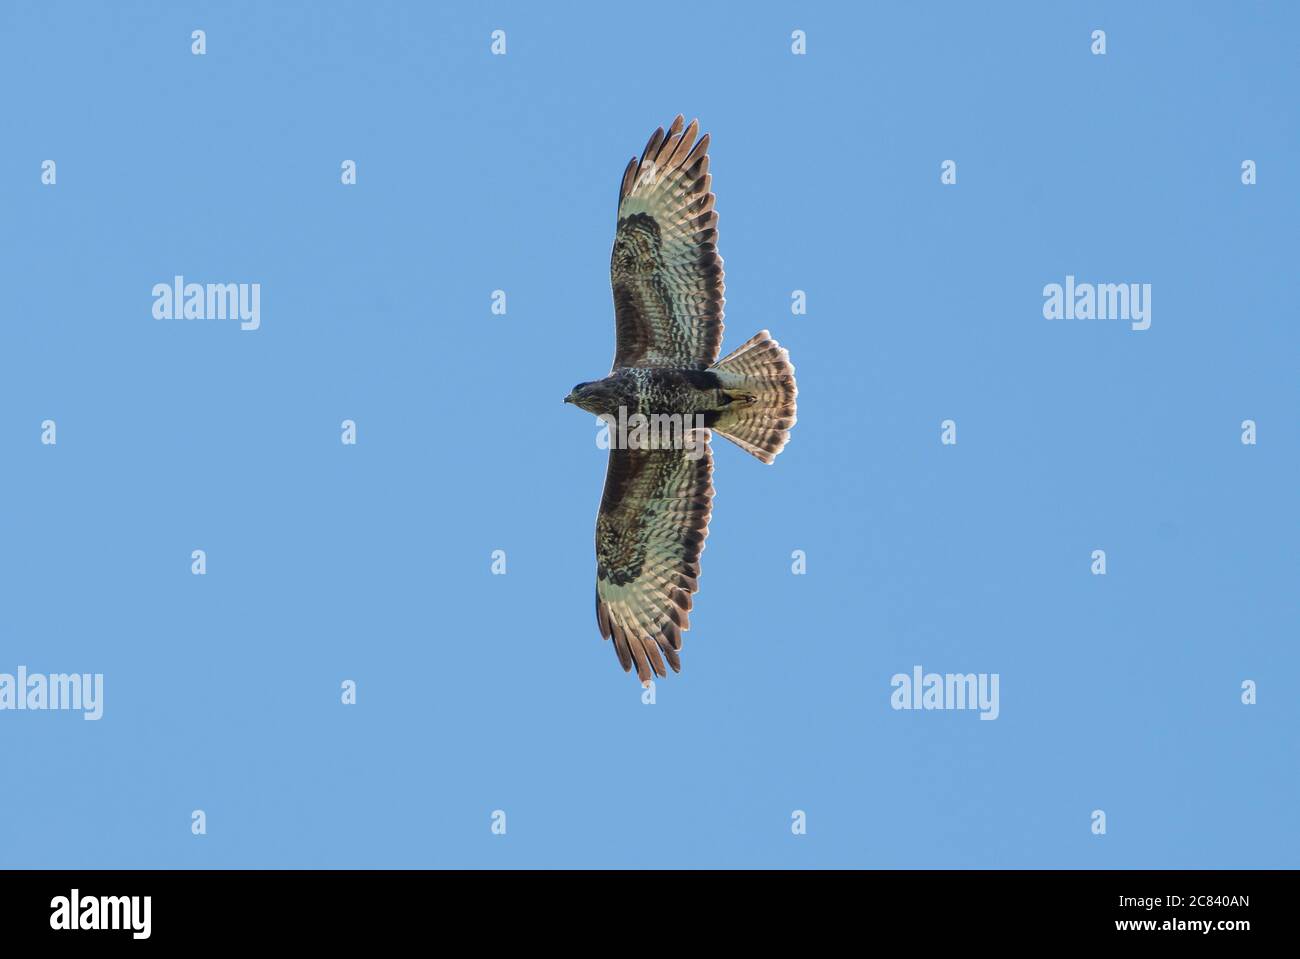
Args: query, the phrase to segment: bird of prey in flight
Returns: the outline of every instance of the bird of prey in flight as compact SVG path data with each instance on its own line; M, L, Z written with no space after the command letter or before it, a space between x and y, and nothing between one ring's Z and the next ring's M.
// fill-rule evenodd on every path
M596 617L602 636L610 640L625 672L635 665L639 681L648 685L652 673L666 677L665 663L680 672L681 633L687 631L713 499L711 429L769 465L786 444L796 417L796 382L788 354L764 329L718 362L723 333L724 282L708 156L709 134L699 137L696 120L684 127L680 114L667 131L656 129L640 158L631 159L621 181L611 272L617 344L609 376L577 385L565 399L609 423L611 440L605 485L596 523ZM674 443L660 443L653 429L617 443L614 423L631 422L639 413L644 420L685 423Z

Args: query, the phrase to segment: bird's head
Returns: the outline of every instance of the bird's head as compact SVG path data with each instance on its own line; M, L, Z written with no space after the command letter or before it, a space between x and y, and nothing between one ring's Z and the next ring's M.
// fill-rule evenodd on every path
M603 381L578 383L563 400L591 413L599 414L606 412L605 408L609 392Z

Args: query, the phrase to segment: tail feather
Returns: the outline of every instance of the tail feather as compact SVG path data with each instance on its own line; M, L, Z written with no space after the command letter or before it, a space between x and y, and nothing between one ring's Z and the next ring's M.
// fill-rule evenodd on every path
M794 371L786 350L764 329L710 368L718 377L731 402L721 413L712 428L766 464L771 464L789 440L789 432L797 420L797 388Z

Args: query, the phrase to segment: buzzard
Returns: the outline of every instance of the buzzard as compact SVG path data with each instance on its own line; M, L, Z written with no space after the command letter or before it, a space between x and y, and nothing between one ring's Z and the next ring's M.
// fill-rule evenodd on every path
M610 374L602 380L577 384L564 400L601 417L611 425L635 418L686 423L673 442L636 441L617 442L612 428L606 480L596 523L596 617L602 636L610 640L625 672L635 665L639 681L648 685L652 673L666 677L665 662L679 672L682 632L687 631L713 499L711 431L717 432L763 462L770 464L785 445L796 418L796 382L788 354L764 329L718 362L723 333L723 262L717 251L717 215L709 171L708 133L697 140L698 122L685 126L679 114L667 131L656 129L640 157L631 159L621 181L611 272L617 344Z

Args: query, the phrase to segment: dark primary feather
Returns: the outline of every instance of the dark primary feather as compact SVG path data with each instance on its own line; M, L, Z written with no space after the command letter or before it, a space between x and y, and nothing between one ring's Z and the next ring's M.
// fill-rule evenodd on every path
M717 219L708 168L708 133L696 140L699 124L694 120L683 131L683 117L679 115L666 133L660 127L650 139L640 159L632 159L625 172L619 194L618 223L611 261L611 278L616 320L617 345L612 368L636 366L643 367L705 369L716 360L723 336L724 286L723 262L717 251Z

